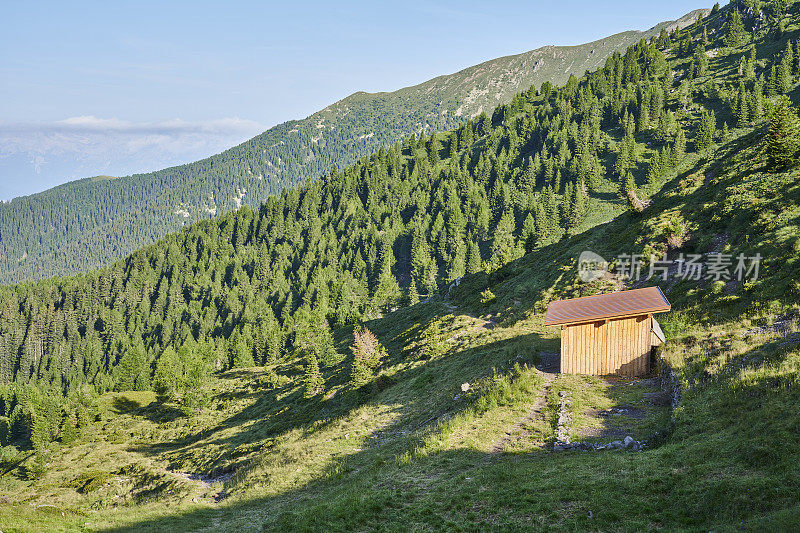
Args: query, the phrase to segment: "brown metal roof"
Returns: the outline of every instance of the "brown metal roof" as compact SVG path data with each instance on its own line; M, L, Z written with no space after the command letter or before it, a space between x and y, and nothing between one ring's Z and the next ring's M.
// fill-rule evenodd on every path
M607 319L669 311L671 306L658 286L645 288L550 302L545 319L545 325L549 326L581 323Z

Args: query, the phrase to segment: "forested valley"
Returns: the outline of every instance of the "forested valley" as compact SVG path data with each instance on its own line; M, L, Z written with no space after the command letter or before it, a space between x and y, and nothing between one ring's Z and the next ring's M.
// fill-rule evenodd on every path
M680 29L708 10L697 10L676 21L661 23L646 31L628 31L578 46L546 47L520 54L498 58L394 92L367 93L359 91L305 118L280 124L238 146L199 161L153 172L122 177L99 176L68 183L40 193L0 203L0 284L74 274L100 268L195 221L217 217L248 204L255 211L267 197L326 174L335 165L346 168L358 160L411 135L455 128L484 111L490 114L496 105L509 102L516 93L547 81L562 85L570 76L597 69L614 51L622 51L642 38L656 37L661 29Z

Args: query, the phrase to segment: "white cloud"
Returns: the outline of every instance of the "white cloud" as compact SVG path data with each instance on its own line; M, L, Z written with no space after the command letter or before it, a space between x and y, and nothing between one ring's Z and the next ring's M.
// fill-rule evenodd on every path
M80 116L47 123L0 123L0 199L39 191L69 180L102 174L120 176L155 170L200 159L220 152L242 142L263 131L264 127L253 121L237 118L228 118L199 122L192 122L176 119L154 122L137 122L91 116Z
M9 134L34 133L109 133L113 132L126 133L164 133L168 134L187 133L212 133L223 134L250 133L262 131L262 126L256 122L236 117L198 122L184 121L178 118L155 122L134 122L122 120L115 118L101 118L90 115L72 117L54 122L0 122L0 136L5 136Z

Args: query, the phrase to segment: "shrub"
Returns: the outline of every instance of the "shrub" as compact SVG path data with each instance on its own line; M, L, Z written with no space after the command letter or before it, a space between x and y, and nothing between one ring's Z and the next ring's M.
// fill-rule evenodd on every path
M482 291L480 295L480 301L482 304L487 305L495 301L496 297L490 289L485 289L487 290Z
M69 485L77 489L79 493L86 494L92 492L102 487L107 481L113 477L112 473L98 470L92 470L79 474Z

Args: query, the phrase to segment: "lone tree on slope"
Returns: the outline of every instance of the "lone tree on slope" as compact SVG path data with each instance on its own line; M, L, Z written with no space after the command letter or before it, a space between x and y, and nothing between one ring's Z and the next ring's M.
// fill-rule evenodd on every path
M776 102L771 113L769 127L766 138L766 150L770 166L774 169L783 169L789 167L792 163L795 155L800 147L800 126L797 115L787 96L780 96Z

